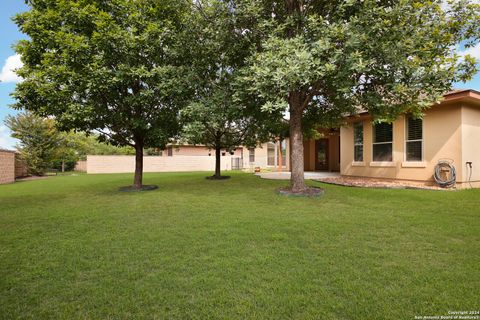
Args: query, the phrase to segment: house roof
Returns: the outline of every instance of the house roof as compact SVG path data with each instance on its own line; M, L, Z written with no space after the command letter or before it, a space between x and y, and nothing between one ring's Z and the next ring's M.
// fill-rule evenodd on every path
M472 89L455 89L444 94L444 95L442 100L438 103L432 104L432 107L445 106L454 104L459 103L468 103L477 107L480 107L480 91ZM357 114L353 115L347 116L348 121L351 121L363 118L366 119L371 117L366 109L361 109Z
M444 95L444 99L442 100L440 104L444 104L456 102L468 102L472 104L476 105L480 107L480 91L475 90L471 89L464 89L462 90L454 90Z

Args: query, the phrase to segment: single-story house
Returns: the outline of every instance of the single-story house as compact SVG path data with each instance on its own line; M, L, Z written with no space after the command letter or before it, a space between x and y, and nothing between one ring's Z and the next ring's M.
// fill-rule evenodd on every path
M361 177L407 180L433 183L434 168L439 161L447 161L455 167L457 175L456 184L458 188L469 187L480 187L480 92L473 90L456 90L445 95L441 103L434 105L426 111L423 119L415 119L408 115L403 115L391 124L387 123L374 124L370 115L366 112L346 119L347 124L338 130L328 130L322 139L305 141L305 171L339 171L341 175Z
M439 161L447 161L455 167L457 175L457 187L475 186L480 188L480 92L473 90L456 90L445 95L441 103L434 105L426 111L423 119L416 119L408 115L402 116L392 123L374 124L370 115L366 112L347 118L345 125L338 129L322 130L322 138L315 140L305 140L304 145L304 161L305 171L336 171L345 176L408 180L433 183L434 168ZM255 167L278 169L280 164L283 171L289 169L289 145L287 140L280 143L266 143L255 149L238 148L233 155L242 158L244 168ZM179 145L170 147L171 151L166 152L167 155L205 155L214 156L214 151L202 146ZM279 157L281 148L283 157Z

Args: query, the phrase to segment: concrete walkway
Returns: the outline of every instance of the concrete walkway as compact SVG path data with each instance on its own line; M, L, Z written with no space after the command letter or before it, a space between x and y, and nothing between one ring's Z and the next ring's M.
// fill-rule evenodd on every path
M259 176L264 179L281 180L289 180L292 173L288 172L267 172L265 173L256 173L257 176ZM309 180L334 177L338 177L341 175L337 172L305 172L304 175L305 179L311 179Z

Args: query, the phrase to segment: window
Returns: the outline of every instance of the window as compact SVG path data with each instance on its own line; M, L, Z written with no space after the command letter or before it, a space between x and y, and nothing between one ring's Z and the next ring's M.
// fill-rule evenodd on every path
M250 148L249 151L249 161L250 163L254 163L255 161L255 150L254 148Z
M381 162L386 161L388 162L393 161L393 157L392 153L393 149L393 125L390 123L380 123L374 125L373 130L374 137L373 138L373 161L377 161Z
M423 123L422 119L415 119L411 116L408 116L406 120L406 161L423 161Z
M276 153L276 148L275 143L271 142L270 141L267 145L267 165L269 166L273 166L275 165Z
M282 166L286 166L286 140L282 140L280 143L270 142L267 145L267 165L270 166L279 166L281 161ZM280 157L280 152L281 154L281 160Z
M170 146L167 150L167 156L171 157L172 155L173 157L173 148L171 147Z
M357 162L363 162L363 149L364 139L363 135L364 129L363 122L359 122L354 124L353 129L354 127L354 161Z
M281 149L282 161L282 166L286 166L286 157L287 153L286 144L286 140L282 140L280 144ZM279 165L280 165L279 161L278 164Z

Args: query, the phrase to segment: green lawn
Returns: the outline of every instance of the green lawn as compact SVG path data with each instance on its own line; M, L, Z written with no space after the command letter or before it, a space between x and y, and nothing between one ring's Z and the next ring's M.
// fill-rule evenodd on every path
M131 183L132 175L64 176L0 186L0 318L67 319L413 319L415 315L445 315L449 311L480 309L480 190L451 192L365 189L322 185L327 192L322 198L292 198L275 195L274 190L287 182L262 180L249 174L235 174L227 181L204 180L205 173L145 174L145 184L159 184L159 190L141 193L119 193L117 188Z

